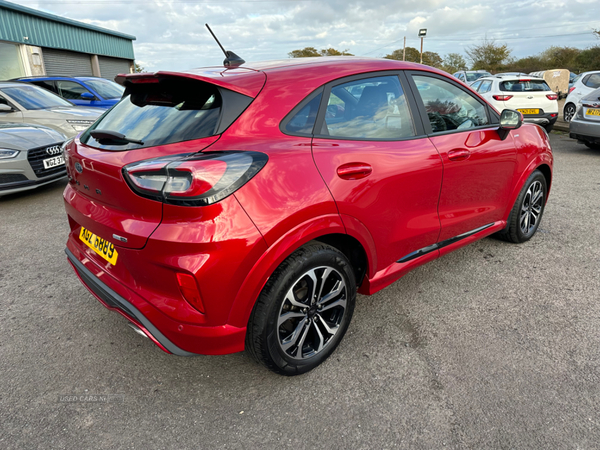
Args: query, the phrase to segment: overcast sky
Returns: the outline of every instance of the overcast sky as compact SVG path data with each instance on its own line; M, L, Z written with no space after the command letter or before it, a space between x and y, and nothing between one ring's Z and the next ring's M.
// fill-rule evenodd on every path
M586 48L600 43L591 33L593 28L600 29L600 0L553 0L487 1L455 0L451 2L438 0L281 0L277 1L255 0L183 0L163 1L141 0L12 0L22 5L136 36L134 47L137 62L148 70L176 70L222 64L223 55L203 25L208 22L227 50L232 50L248 61L287 58L290 51L306 47L346 49L358 56L382 57L403 46L403 36L407 37L407 46L419 48L418 29L428 28L423 50L435 51L442 56L452 52L464 54L465 47L481 42L484 37L508 44L516 58L537 54L553 45Z

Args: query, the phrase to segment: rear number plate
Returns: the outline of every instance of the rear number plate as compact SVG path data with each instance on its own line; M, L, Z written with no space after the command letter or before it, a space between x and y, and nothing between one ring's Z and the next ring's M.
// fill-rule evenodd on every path
M539 114L539 109L519 109L517 110L523 114Z
M48 169L62 165L64 165L65 161L63 155L61 155L43 160L44 169Z
M600 116L600 109L587 109L586 111L586 115L595 116Z
M79 236L80 240L84 243L101 257L110 263L110 264L115 265L117 261L118 254L113 244L99 237L82 227Z

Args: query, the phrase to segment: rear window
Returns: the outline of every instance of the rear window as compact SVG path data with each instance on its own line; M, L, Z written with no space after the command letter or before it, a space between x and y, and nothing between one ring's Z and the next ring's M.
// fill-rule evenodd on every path
M514 80L510 81L504 81L500 83L500 91L518 92L522 92L527 91L527 92L538 91L551 91L551 90L544 80Z
M180 79L163 79L158 83L143 83L130 85L125 92L123 99L96 122L82 137L81 142L96 148L112 150L125 150L149 147L198 139L216 135L222 108L222 97L218 88L212 84L196 81L191 81ZM117 132L124 135L129 139L141 141L144 144L130 143L125 145L101 144L89 134L93 129Z

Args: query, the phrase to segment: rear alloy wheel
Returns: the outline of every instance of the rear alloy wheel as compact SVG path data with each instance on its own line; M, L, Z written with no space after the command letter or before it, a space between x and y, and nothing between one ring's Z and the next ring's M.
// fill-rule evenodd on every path
M285 375L295 375L307 372L320 364L334 351L344 335L352 317L356 295L356 284L353 272L346 257L334 248L320 243L311 243L299 249L284 261L269 279L254 308L248 326L246 340L246 348L254 358L275 372Z
M545 177L538 169L531 174L520 193L510 214L506 230L497 234L500 238L513 243L522 243L528 241L536 232L542 219L547 193L547 186Z
M563 114L563 118L565 122L570 122L574 116L576 112L576 108L574 104L570 103L569 103L564 107Z

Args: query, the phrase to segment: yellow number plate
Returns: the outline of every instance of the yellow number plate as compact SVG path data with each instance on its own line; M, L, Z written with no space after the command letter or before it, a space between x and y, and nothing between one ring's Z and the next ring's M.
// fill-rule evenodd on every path
M600 109L591 109L591 108L586 110L586 115L596 116L600 116Z
M539 114L539 109L519 109L517 110L523 114Z
M99 237L82 227L80 233L79 238L89 247L93 250L101 257L113 265L116 265L118 254L113 244Z

